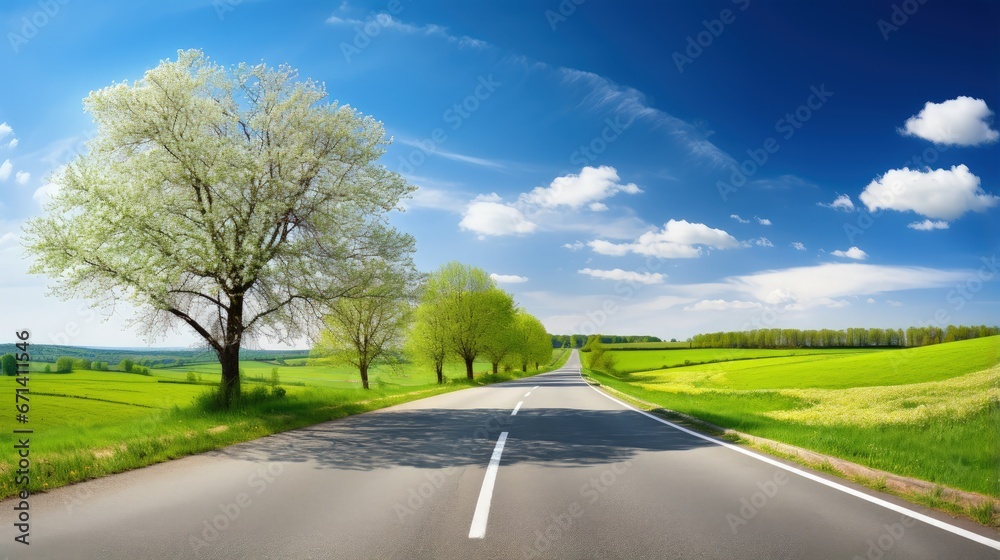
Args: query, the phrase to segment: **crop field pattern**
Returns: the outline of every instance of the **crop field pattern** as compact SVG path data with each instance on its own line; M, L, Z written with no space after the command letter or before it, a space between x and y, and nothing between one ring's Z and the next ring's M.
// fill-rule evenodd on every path
M598 381L647 401L733 429L811 449L871 467L1000 498L1000 337L993 337L908 349L741 350L737 349L612 350L616 372L593 372Z

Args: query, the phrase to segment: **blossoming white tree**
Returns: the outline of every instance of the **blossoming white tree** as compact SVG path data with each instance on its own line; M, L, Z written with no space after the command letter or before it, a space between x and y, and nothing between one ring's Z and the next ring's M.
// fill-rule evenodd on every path
M299 79L292 68L242 64L228 69L213 63L199 51L186 51L148 71L143 78L133 83L118 83L90 94L84 101L98 128L87 149L52 179L60 188L41 216L26 224L26 246L35 259L31 270L54 278L57 293L65 297L82 296L103 302L128 300L142 311L141 321L157 333L169 322L181 322L197 332L217 354L223 370L220 391L225 407L239 394L239 349L251 336L262 335L287 341L315 333L325 309L340 298L363 293L370 263L411 269L413 239L387 225L386 217L414 188L377 162L389 141L381 124L349 107L326 102L323 84Z

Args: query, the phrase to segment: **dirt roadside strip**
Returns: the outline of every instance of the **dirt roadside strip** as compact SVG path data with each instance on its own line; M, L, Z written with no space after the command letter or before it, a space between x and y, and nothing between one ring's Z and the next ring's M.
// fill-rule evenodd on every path
M705 431L714 436L745 444L756 449L776 455L822 471L834 471L838 475L876 490L887 490L904 498L916 495L932 495L939 499L965 508L980 507L990 504L996 513L997 500L985 495L946 487L929 482L863 466L849 461L773 440L752 435L719 426L684 413L666 409L659 405L640 399L591 379L584 374L586 381L600 389L641 407L646 411L690 428ZM954 515L954 511L944 509L946 513Z

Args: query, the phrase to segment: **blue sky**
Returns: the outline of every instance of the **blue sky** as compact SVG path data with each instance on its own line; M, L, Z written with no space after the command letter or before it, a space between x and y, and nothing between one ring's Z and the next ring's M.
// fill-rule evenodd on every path
M181 49L198 48L223 65L259 61L296 66L302 76L324 81L331 97L380 120L395 140L383 162L421 188L393 223L417 237L417 264L428 271L453 258L486 269L552 332L648 334L682 339L699 332L760 327L903 327L916 324L996 323L1000 312L998 119L992 114L1000 107L1000 5L992 2L766 2L755 0L632 4L590 1L469 3L390 1L306 2L185 0L157 5L107 1L98 6L53 0L5 4L0 11L0 73L0 253L6 272L0 279L10 328L33 328L35 341L110 346L145 344L127 306L99 310L45 296L46 279L27 275L19 239L22 221L38 213L52 187L45 178L75 155L94 129L80 102L89 92L141 74ZM183 346L196 338L182 329L155 342Z

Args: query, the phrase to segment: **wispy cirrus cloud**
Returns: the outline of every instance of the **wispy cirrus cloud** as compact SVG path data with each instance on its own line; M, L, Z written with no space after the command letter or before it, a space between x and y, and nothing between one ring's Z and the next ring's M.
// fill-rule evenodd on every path
M739 164L732 156L708 140L708 135L692 124L650 104L645 94L635 88L620 84L595 73L568 67L551 65L520 54L512 54L504 58L508 63L521 66L529 70L554 72L564 86L582 93L578 102L581 107L587 110L618 115L630 123L636 120L646 121L655 127L664 129L668 135L685 147L688 155L696 159L705 161L714 166L731 168ZM480 49L498 49L495 45L483 40L451 32L447 27L431 23L415 24L403 21L385 13L379 13L366 20L355 19L334 14L326 19L326 24L342 26L362 26L368 23L409 35L436 37L460 47L470 47Z
M364 20L333 15L326 19L326 24L342 26L357 26L376 25L382 28L394 30L404 34L430 36L441 38L460 47L491 48L490 44L485 41L462 35L453 35L446 27L431 23L427 24L414 24L405 22L395 18L391 15L385 12L376 14Z

